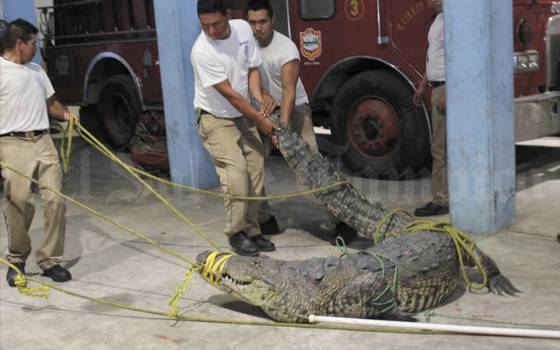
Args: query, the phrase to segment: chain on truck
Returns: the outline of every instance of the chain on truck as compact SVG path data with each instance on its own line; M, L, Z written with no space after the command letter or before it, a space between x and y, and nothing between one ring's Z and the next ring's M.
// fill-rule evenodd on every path
M369 177L389 176L396 177L415 172L426 166L430 150L430 107L428 97L423 108L414 106L412 99L416 82L420 80L424 71L428 29L435 15L426 0L272 0L276 15L275 28L290 37L298 46L301 56L301 76L311 101L314 123L330 130L330 136L319 138L320 148L340 155L351 172ZM115 147L122 147L130 142L140 115L146 112L162 112L162 96L153 5L152 0L54 0L54 6L41 8L42 26L45 37L44 55L47 61L49 75L62 102L80 105L83 122L98 123L110 144ZM515 113L516 141L560 133L560 120L558 104L560 96L560 2L545 0L512 0L514 9L512 34L515 40L512 62L515 66ZM246 1L229 0L233 17L241 17Z

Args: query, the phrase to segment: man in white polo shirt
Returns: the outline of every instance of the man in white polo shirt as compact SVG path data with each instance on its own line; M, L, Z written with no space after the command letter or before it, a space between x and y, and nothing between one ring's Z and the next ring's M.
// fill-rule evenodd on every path
M418 86L414 98L414 103L420 107L422 104L422 97L428 84L432 87L431 105L432 109L432 138L431 151L433 159L432 170L432 201L414 211L416 216L427 216L447 214L449 212L448 201L447 162L446 118L445 65L444 22L442 9L442 0L430 0L430 4L438 13L430 28L428 36L428 49L426 63L426 72Z
M202 31L193 46L191 56L195 77L195 108L199 111L198 130L203 143L213 158L224 194L235 196L262 196L264 192L264 150L257 127L267 135L272 135L273 123L265 116L275 108L274 100L263 97L259 72L257 67L263 63L250 27L244 20L230 20L229 11L222 0L198 0L197 9ZM276 247L261 234L257 216L262 202L225 198L225 232L233 249L237 254L255 256L260 251L272 251ZM249 102L250 94L263 106L260 112L255 110Z
M57 151L48 133L49 125L48 115L64 120L79 119L76 115L70 112L56 100L54 90L46 74L40 66L31 62L36 51L36 40L37 28L26 20L18 19L9 24L4 34L4 52L0 60L0 161L29 177L37 171L39 181L52 189L60 191L62 186L62 174ZM31 251L31 241L28 233L34 214L34 205L30 202L31 194L31 181L8 169L1 169L5 181L4 186L7 205L4 213L8 228L8 249L7 260L25 274L25 262ZM63 282L71 279L71 273L59 264L64 250L65 226L65 207L63 199L49 190L41 190L45 219L45 240L36 254L39 267L43 270L43 274L57 282ZM14 288L17 272L10 267L6 277L8 284Z

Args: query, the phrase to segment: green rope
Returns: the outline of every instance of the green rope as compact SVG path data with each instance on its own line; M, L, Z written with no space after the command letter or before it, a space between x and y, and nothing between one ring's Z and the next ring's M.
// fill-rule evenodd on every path
M381 267L382 271L383 280L386 280L386 274L384 259L393 263L395 267L393 275L392 283L386 285L383 291L372 300L372 304L376 306L386 306L386 308L380 311L380 315L398 306L396 294L398 274L398 266L388 258L381 256L371 252L365 251L361 251L357 254L367 255L376 259L379 263ZM392 294L392 297L388 300L384 302L378 302L389 290Z
M397 306L396 294L396 290L398 273L398 268L396 264L389 259L384 257L381 257L376 254L365 251L360 251L358 254L368 255L378 260L382 270L382 277L385 281L386 274L385 265L382 258L392 262L395 265L395 269L392 282L392 285L387 284L383 290L372 300L372 304L377 307L378 306L387 306L379 312L382 314L392 309ZM344 240L341 236L336 236L336 246L341 252L339 259L349 256L348 250ZM392 293L392 297L388 301L382 302L377 302L382 298L390 291Z
M378 244L383 238L393 236L398 236L403 233L413 233L429 231L434 232L438 232L446 234L453 240L457 253L461 273L464 280L471 290L480 290L486 288L488 281L488 276L479 258L475 256L474 252L476 248L476 244L473 238L460 230L455 228L449 222L439 222L428 220L420 220L412 221L399 232L390 232L382 233L382 229L398 214L403 213L411 217L414 217L410 213L399 208L395 208L387 213L379 222L376 226L373 236L374 244ZM470 258L483 278L483 282L480 284L472 281L467 274L464 261L464 255Z
M343 237L339 236L337 236L335 241L336 245L336 246L341 252L340 258L344 257L349 255L345 241Z

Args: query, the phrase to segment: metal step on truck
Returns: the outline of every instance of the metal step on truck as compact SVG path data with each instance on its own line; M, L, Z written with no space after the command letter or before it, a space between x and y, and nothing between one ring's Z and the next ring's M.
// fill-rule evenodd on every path
M329 137L319 140L320 147L340 155L350 172L368 177L399 177L417 172L425 167L430 155L430 103L427 97L424 107L415 107L412 101L416 82L420 80L424 72L428 29L435 15L426 0L272 0L276 15L276 29L290 37L297 45L301 54L301 76L311 101L314 124L331 130ZM53 6L40 8L42 29L45 36L43 53L59 99L65 103L81 105L83 122L93 121L98 123L108 142L116 148L128 145L135 132L135 127L142 113L163 114L156 30L152 0L54 0ZM520 141L560 133L560 72L558 68L560 53L560 2L547 0L512 0L514 9L512 34L514 39L512 62L515 67L515 106L516 140ZM229 0L233 17L243 17L244 0Z

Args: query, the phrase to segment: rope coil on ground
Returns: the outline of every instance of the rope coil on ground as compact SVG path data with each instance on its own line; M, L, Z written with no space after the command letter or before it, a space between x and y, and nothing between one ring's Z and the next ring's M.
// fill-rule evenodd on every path
M26 277L18 267L12 264L6 260L0 257L0 262L13 269L17 274L15 278L15 284L19 292L28 296L33 297L44 298L48 298L50 289L49 287L43 286L36 288L32 288L28 287L28 281Z

